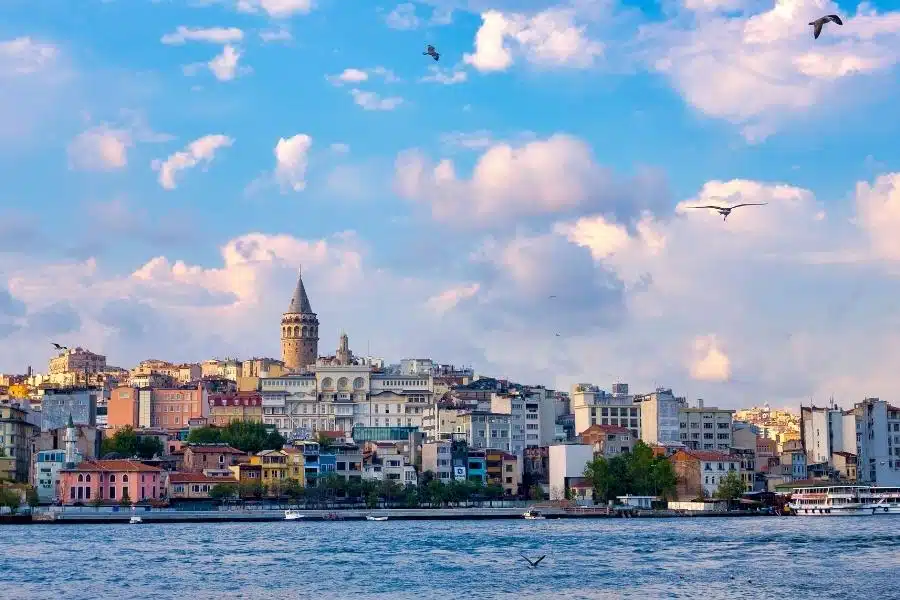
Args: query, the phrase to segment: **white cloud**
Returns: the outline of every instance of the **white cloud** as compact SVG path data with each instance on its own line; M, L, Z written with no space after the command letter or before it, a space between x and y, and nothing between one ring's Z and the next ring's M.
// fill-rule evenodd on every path
M391 70L381 66L377 66L367 70L352 68L348 68L338 75L327 75L326 78L332 84L339 87L346 83L356 84L370 80L370 76L378 76L388 83L392 83L400 80Z
M690 105L708 115L728 121L740 127L745 138L751 143L760 141L779 129L793 116L813 113L835 97L854 94L853 82L857 77L880 78L886 85L892 81L894 68L900 61L900 12L878 15L865 5L860 5L856 16L844 15L844 27L826 26L822 36L814 42L808 22L824 14L840 12L836 4L822 0L778 0L762 12L751 11L758 3L741 3L748 13L731 17L714 10L697 12L688 25L676 20L644 26L639 37L645 47L645 56L652 68L666 76ZM695 8L727 8L733 4L707 1L690 3Z
M411 3L403 3L398 5L387 15L386 20L387 25L391 28L401 30L409 30L418 28L422 22L416 15L415 10L415 5Z
M453 22L453 10L448 8L447 9L436 7L433 11L429 24L439 26L448 25Z
M262 31L259 34L260 38L264 43L268 43L280 41L288 41L294 39L291 33L287 28L282 27L278 29Z
M419 81L424 82L429 82L440 83L446 85L451 85L467 81L467 73L459 69L443 69L433 65L429 66L430 75L422 77Z
M453 287L429 298L425 303L430 309L439 314L443 314L457 306L461 302L473 297L478 293L480 286L477 282L473 284Z
M124 130L111 129L105 126L99 126L83 132L77 136L68 147L68 152L70 164L73 168L87 170L97 170L101 171L119 169L127 166L127 152L132 143L129 133Z
M513 65L515 54L520 53L530 62L543 66L585 68L592 66L596 58L603 54L603 44L586 36L586 27L575 25L575 14L573 10L552 8L530 17L519 14L509 14L491 10L482 14L482 24L475 36L475 53L463 55L464 61L481 72L502 71ZM513 46L508 46L506 42L511 42Z
M165 161L155 160L151 163L152 168L159 172L158 181L165 190L174 190L176 186L176 176L178 172L192 168L202 163L207 164L212 163L219 149L233 145L233 139L225 135L218 134L204 136L193 141L183 150L170 155Z
M855 196L858 222L868 235L873 250L881 257L892 260L900 260L900 190L900 173L891 173L877 177L873 185L863 181L857 184Z
M313 0L237 0L237 8L240 12L255 13L262 11L275 18L287 18L297 15L308 14L312 9L314 5Z
M346 154L350 152L350 146L344 143L332 143L329 148L333 153L338 154Z
M57 59L59 52L54 45L38 42L29 37L20 37L14 39L0 42L0 76L7 75L27 75L35 73L44 69L50 65Z
M487 148L494 144L494 139L490 131L482 130L472 132L453 132L440 135L440 142L446 146L459 147L471 150Z
M308 153L312 143L312 138L305 134L297 134L288 139L280 138L274 150L276 160L275 177L283 190L288 188L296 192L303 191L306 186L305 176L308 163Z
M499 143L488 148L477 161L469 180L457 178L454 162L446 158L435 165L417 151L407 151L398 156L395 166L395 191L403 197L424 202L430 205L433 216L440 220L470 221L475 224L484 224L517 216L553 213L577 207L588 199L592 190L604 181L604 175L594 161L589 147L583 142L570 136L559 134L544 140L535 141L515 147L505 143Z
M242 53L230 45L226 45L223 49L222 53L213 58L209 63L209 69L219 81L230 81L236 77L238 70L238 62Z
M350 91L354 102L365 110L374 111L388 111L393 110L399 106L404 102L403 98L394 96L390 97L381 97L376 92L364 91L355 88Z
M693 346L694 358L690 366L690 374L692 378L700 381L717 382L727 381L731 375L731 364L729 358L719 347L715 336L703 336L695 338Z
M232 27L228 28L217 27L211 28L193 28L182 26L178 26L175 32L163 35L160 42L167 45L182 45L189 41L193 41L220 44L226 44L240 42L244 39L244 34L241 29Z

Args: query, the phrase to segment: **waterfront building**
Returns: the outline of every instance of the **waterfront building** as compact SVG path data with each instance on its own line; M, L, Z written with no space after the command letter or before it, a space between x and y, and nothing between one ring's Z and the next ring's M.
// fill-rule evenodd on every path
M465 440L469 448L474 450L485 449L491 449L511 451L512 447L511 433L512 429L512 415L472 410L460 413L457 417L457 427L460 431L459 439Z
M883 486L900 486L900 409L877 398L869 398L855 405L853 412L855 416L858 448L857 457L858 462L857 479L861 483Z
M856 454L846 452L834 452L832 456L833 465L839 476L843 480L852 481L856 481L858 477L858 463ZM804 473L806 472L805 457L804 453Z
M574 384L570 395L572 410L575 416L575 430L578 435L594 424L609 425L625 427L631 430L634 437L641 439L641 403L635 403L634 398L628 392L628 384L622 383L613 383L613 392L609 393L592 384Z
M592 446L595 455L601 455L608 459L632 452L636 440L629 428L609 425L600 425L596 424L591 426L581 434L581 442Z
M247 458L248 462L239 462L238 464L230 466L229 469L233 474L233 478L242 486L247 486L251 485L258 486L262 486L262 472L263 468L261 464L251 464Z
M381 481L393 481L402 486L417 484L418 478L415 466L410 462L409 457L403 454L395 443L379 442L367 442L363 454L363 478Z
M7 463L14 463L13 468L8 465L4 465L6 472L5 477L17 482L24 483L29 481L29 470L31 459L32 436L36 433L37 427L26 419L27 411L17 405L4 403L0 407L0 456L4 456L10 459Z
M584 481L584 470L588 463L592 461L594 457L593 447L588 444L557 444L549 446L549 483L551 500L565 499L567 490Z
M160 498L165 490L162 486L161 469L149 466L135 460L86 460L72 467L59 470L59 486L57 494L64 504L89 503L96 500L106 503L117 503L125 501L138 502Z
M549 446L535 448L527 448L524 453L523 464L523 483L530 485L538 484L549 485Z
M200 473L207 469L226 469L238 463L240 459L245 458L247 454L226 444L184 444L182 448L183 454L183 470L189 472Z
M281 450L286 456L286 465L285 478L299 482L301 486L306 486L306 478L305 459L303 451L293 446L286 446Z
M214 426L223 427L232 422L247 422L251 421L262 422L263 411L261 394L255 391L247 392L240 392L228 393L213 393L208 396L209 408L209 423Z
M473 482L479 482L483 484L487 484L487 468L485 454L476 450L469 450L467 456L466 473L466 480Z
M96 427L75 424L71 419L66 426L34 435L32 446L31 483L37 491L40 503L50 503L55 499L58 487L59 473L67 464L71 466L85 459L95 459L99 457L102 439L102 434Z
M648 394L634 396L633 401L640 406L640 427L641 435L640 439L649 445L663 445L676 444L682 441L680 423L680 409L688 407L685 397L675 397L670 388L657 388L655 392Z
M718 490L719 484L729 471L738 471L739 461L736 457L723 453L700 450L680 450L668 459L672 462L677 479L676 493L679 501L689 501L699 498L713 498Z
M363 475L363 454L358 445L346 442L334 442L320 449L319 460L319 477L334 474L343 478L347 481L354 480L361 480Z
M66 389L48 389L42 390L41 399L41 432L65 428L70 417L76 425L84 425L93 426L97 425L97 406L103 394L102 390L91 388L70 388Z
M294 440L291 445L300 451L303 456L304 473L304 477L303 481L304 485L313 485L319 474L319 457L321 452L320 443L308 440Z
M690 449L726 452L733 446L732 431L732 426L734 410L711 407L705 407L702 398L697 403L697 407L681 406L678 411L679 421L680 441Z
M435 478L443 483L449 483L453 477L453 471L451 449L451 442L447 440L436 440L425 442L422 446L422 472L432 472Z
M273 495L277 496L287 479L288 467L288 454L281 450L263 450L250 457L250 465L257 465L261 466L261 483L266 489L269 495Z
M210 491L217 485L227 483L237 483L236 479L221 477L213 477L200 473L189 473L173 472L167 474L166 483L166 497L170 500L210 500Z

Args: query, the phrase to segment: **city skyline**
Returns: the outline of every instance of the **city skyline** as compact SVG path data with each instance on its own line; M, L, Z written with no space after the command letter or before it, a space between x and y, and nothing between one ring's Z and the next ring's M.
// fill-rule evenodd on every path
M592 2L501 1L466 5L500 12L481 15L453 2L371 6L343 12L332 2L278 13L265 3L208 3L196 5L79 1L62 10L93 23L82 31L23 2L7 2L0 31L0 84L6 116L0 117L0 166L9 174L1 203L0 372L16 373L48 363L52 341L105 354L112 364L128 366L152 357L186 363L216 356L280 356L279 320L290 300L300 265L320 326L319 353L330 353L343 329L357 350L395 361L412 356L474 366L478 373L564 390L581 381L607 388L618 378L641 394L662 386L718 406L825 404L832 395L845 406L874 395L890 401L900 344L893 332L900 197L896 65L900 57L900 25L884 0L866 5L805 1L704 3L704 11L613 6L607 16ZM684 206L728 201L769 203L727 219ZM814 41L806 22L833 10L846 18ZM721 34L761 24L770 32L766 43ZM427 39L442 53L438 64L420 54Z

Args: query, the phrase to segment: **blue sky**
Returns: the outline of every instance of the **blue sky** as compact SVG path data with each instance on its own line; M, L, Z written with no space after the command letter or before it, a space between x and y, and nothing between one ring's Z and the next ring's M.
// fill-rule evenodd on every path
M211 355L278 355L276 318L289 297L296 266L304 262L313 305L336 332L343 327L392 361L415 353L553 386L621 377L640 387L665 382L681 393L713 395L725 404L747 402L747 383L776 405L814 396L824 389L853 390L855 378L891 382L892 370L865 362L835 372L836 354L818 354L819 370L788 386L778 371L803 335L805 352L848 341L888 315L860 309L868 320L831 335L823 294L848 293L847 279L864 277L890 289L894 190L889 176L900 169L897 62L900 58L900 17L886 0L870 3L859 16L853 3L836 5L846 22L814 41L805 22L836 7L823 0L723 0L616 4L613 0L434 2L413 4L319 1L309 12L267 15L292 0L256 1L257 12L241 11L238 1L77 1L59 3L8 1L0 11L0 92L0 166L5 174L0 207L5 222L2 266L12 303L3 323L9 347L0 353L0 370L46 364L48 335L105 352L123 366L149 356L198 361ZM240 29L230 45L241 54L232 77L218 78L205 64L224 51L225 42L162 43L180 27ZM177 172L175 189L164 189L153 166L211 134L230 138L208 162ZM299 192L274 181L276 142L300 134L312 137ZM777 207L727 221L676 206L716 197L724 189L737 201L771 200ZM742 323L711 315L699 306L766 289ZM253 261L223 269L222 248L248 234L261 234ZM451 84L421 81L435 63L421 53L426 41L442 52L439 67L466 80ZM497 67L486 12L505 24L508 64ZM366 110L354 101L351 89L403 100L391 110ZM189 266L141 279L131 275L156 258ZM295 247L276 235L326 244L327 252ZM335 81L347 68L369 72L365 82ZM453 181L433 178L442 159L453 160ZM546 300L558 288L578 289L563 306ZM104 155L100 143L124 141L119 159ZM717 241L715 257L699 242L709 230ZM778 257L779 263L749 268L759 255ZM208 306L208 292L240 300ZM767 327L778 331L774 338L748 339ZM52 57L33 67L40 49L52 49ZM706 271L683 265L715 259ZM412 10L420 23L397 25ZM872 184L874 192L861 195L858 182ZM190 330L190 344L171 338ZM291 39L262 40L265 31ZM471 217L480 205L488 217Z

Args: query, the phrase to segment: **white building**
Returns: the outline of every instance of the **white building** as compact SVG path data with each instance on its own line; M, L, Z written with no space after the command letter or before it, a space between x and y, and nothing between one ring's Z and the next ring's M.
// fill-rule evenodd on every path
M511 415L474 410L460 413L457 418L457 427L461 436L467 443L470 449L491 449L512 452L512 419Z
M801 407L801 438L806 455L807 465L824 464L832 465L832 455L836 452L847 452L857 454L857 418L854 411L845 411L836 406L826 407Z
M352 364L316 364L313 373L260 378L264 424L272 424L284 435L289 436L297 430L316 431L324 430L329 431L340 430L350 436L354 427L421 427L426 407L430 405L433 393L433 383L430 375L392 375L378 372L368 365Z
M608 393L591 384L577 384L573 386L570 396L571 402L571 407L575 417L575 434L579 434L594 424L620 426L631 430L636 439L641 437L641 403L635 403L634 398L628 394L628 384L617 383L613 385L613 393Z
M728 452L733 443L732 434L732 427L734 410L711 407L705 407L702 400L698 400L698 407L679 407L679 431L680 441L690 448L697 450Z
M857 476L860 483L876 484L880 486L900 486L900 409L876 398L870 398L856 405L854 409L858 435Z
M594 459L593 446L586 444L559 444L549 446L548 475L551 500L564 498L565 490L570 486L571 480L583 478L584 468Z
M687 407L686 398L674 396L671 389L657 388L655 392L634 397L634 402L640 405L641 433L641 440L648 444L676 444L681 442L680 415L680 409Z

